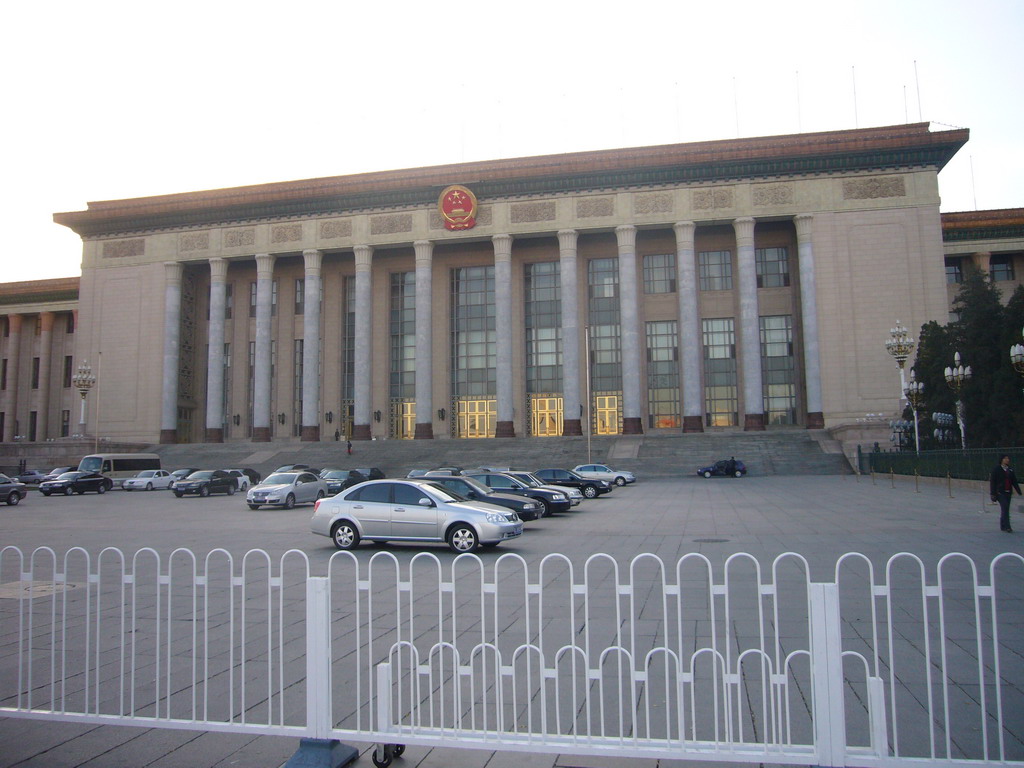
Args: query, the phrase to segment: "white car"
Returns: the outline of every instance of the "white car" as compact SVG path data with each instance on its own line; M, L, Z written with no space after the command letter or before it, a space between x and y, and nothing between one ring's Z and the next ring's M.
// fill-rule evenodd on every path
M585 478L594 479L605 480L621 487L622 486L636 482L636 477L633 472L622 470L616 470L602 464L587 464L585 465L579 465L573 468L574 472Z
M143 470L133 477L125 479L122 486L123 490L127 491L136 490L144 490L148 491L157 490L164 490L169 489L174 479L166 470Z
M238 489L244 492L248 490L251 484L250 479L241 469L225 469L224 471L236 478L238 482Z
M300 470L288 472L274 472L257 485L251 487L246 495L249 508L255 510L264 505L281 506L290 510L298 503L313 503L327 496L327 483L316 475L310 472Z

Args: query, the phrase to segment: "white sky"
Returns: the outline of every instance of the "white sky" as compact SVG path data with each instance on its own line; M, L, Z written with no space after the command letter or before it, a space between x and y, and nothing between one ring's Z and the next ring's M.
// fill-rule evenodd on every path
M539 1L495 2L197 1L158 3L112 0L36 2L24 0L5 7L0 56L4 78L2 229L7 248L0 280L13 281L79 275L82 244L76 234L51 222L53 212L83 210L87 202L381 170L585 150L875 126L923 120L971 129L971 140L939 176L944 211L1024 206L1024 0L914 0L727 2L633 0L624 3Z

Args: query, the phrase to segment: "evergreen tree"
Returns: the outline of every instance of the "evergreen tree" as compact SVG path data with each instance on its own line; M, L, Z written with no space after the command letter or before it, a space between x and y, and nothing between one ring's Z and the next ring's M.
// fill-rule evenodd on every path
M954 395L944 381L944 368L952 361L953 352L948 328L932 321L922 326L919 334L916 358L913 368L916 380L924 385L924 402L918 410L922 447L943 447L933 438L933 432L937 425L931 415L938 412L954 414ZM908 408L904 414L904 418L913 419L912 411Z

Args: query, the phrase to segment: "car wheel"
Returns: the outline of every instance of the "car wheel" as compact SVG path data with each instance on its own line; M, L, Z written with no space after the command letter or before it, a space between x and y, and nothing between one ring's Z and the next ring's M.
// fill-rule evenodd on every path
M131 491L131 487L126 485L123 485L122 487L125 492L127 492Z
M582 488L582 493L585 498L592 499L597 497L598 493L597 488L590 485L588 485Z
M178 491L174 491L174 493L175 497L179 498L179 499L183 497L184 494L183 493Z
M200 497L207 497L211 494L208 486L204 485L205 486L201 486L198 493Z
M146 491L151 491L153 490L153 486L152 483L147 483L146 487Z
M42 491L42 494L47 497L51 495L51 491Z
M235 493L236 489L234 486L229 485L227 491L227 496L231 496Z
M733 475L737 478L741 477L742 476L742 472L740 470L736 470Z
M286 509L293 509L295 505L295 498L293 494L289 493L286 498L283 506Z
M260 509L261 505L257 504L249 503L248 505L251 510L256 510Z
M473 552L478 548L479 544L476 532L472 527L464 524L459 524L452 528L448 536L448 543L450 548L457 553L469 553Z
M542 498L535 498L534 500L539 503L541 508L538 517L541 518L545 517L549 517L553 514L551 508L550 503L546 500Z
M332 539L336 547L343 550L350 550L358 546L360 539L358 531L352 523L343 519L334 525L331 532Z
M70 486L66 486L64 489L64 495L69 496L73 494L74 492L73 488Z
M104 484L100 484L97 488L97 493L99 494L103 494L105 493L107 489L105 485Z
M321 490L317 492L316 501L322 500L325 496L325 492Z
M702 475L706 478L710 478L712 475L713 474L709 471L705 471Z
M7 497L6 502L9 506L14 506L19 503L21 498L19 493L15 492L11 492Z
M624 478L625 477L619 476L615 478L615 484L620 487L625 486L626 482Z

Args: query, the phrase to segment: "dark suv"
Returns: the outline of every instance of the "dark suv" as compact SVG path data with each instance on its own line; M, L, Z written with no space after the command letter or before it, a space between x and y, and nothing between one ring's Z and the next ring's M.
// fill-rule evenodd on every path
M463 476L429 474L423 478L443 486L451 492L469 500L488 502L508 508L516 512L521 519L528 521L537 519L541 515L542 507L540 503L531 498L526 498L520 495L494 491L486 485L473 477Z
M222 470L199 470L191 474L186 478L175 482L173 489L174 495L179 498L187 494L194 494L202 497L206 497L213 493L225 493L230 496L234 494L238 488L237 478Z
M473 472L467 474L496 491L531 498L540 503L542 507L542 518L557 512L565 512L571 510L571 502L565 493L541 487L531 487L504 473L486 472Z
M610 493L613 489L613 485L607 481L584 478L571 470L557 469L541 469L532 473L547 484L578 488L586 498L591 499L603 494Z

